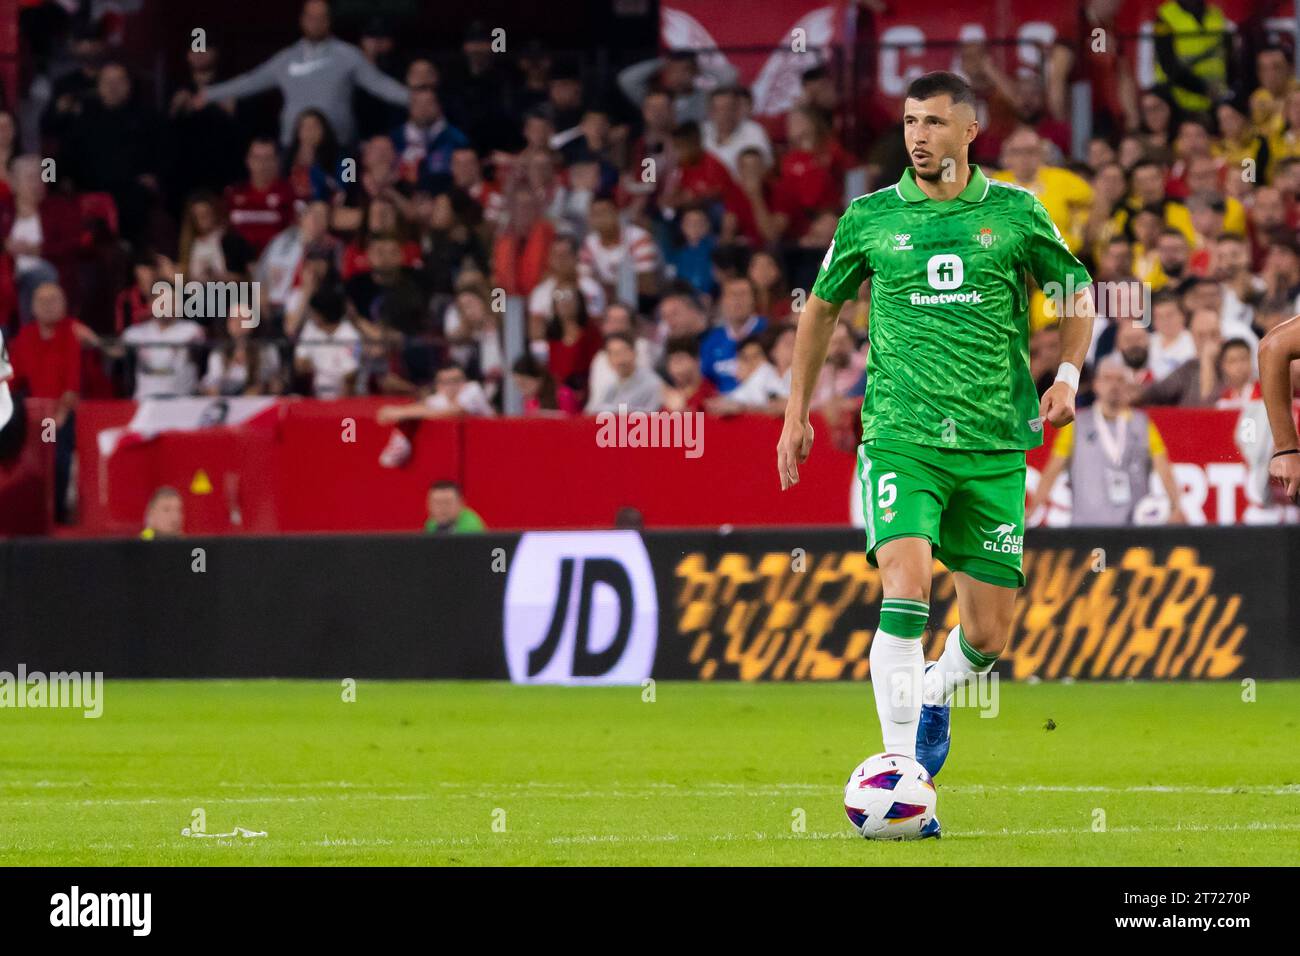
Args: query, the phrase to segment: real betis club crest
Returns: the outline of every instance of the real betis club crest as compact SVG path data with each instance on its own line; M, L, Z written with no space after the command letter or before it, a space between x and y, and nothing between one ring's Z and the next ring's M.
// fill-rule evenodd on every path
M993 233L990 227L983 227L973 238L977 240L981 245L986 248L990 247L997 238Z

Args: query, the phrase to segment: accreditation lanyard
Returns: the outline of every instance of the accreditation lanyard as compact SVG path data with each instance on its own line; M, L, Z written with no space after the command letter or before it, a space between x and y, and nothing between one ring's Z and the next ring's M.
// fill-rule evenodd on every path
M1095 420L1099 441L1108 460L1116 469L1120 466L1124 453L1128 436L1126 422L1122 416L1117 417L1113 433L1103 414L1099 408Z

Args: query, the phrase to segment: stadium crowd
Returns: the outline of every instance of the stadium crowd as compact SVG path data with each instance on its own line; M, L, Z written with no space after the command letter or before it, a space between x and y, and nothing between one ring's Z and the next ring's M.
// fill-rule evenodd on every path
M881 128L861 161L840 141L843 107L834 72L811 56L795 106L777 122L751 116L752 98L733 73L681 52L625 67L614 90L593 88L581 66L534 43L500 55L487 28L476 24L447 57L403 48L389 25L369 23L356 46L334 36L327 3L308 0L282 51L245 74L228 76L216 45L187 53L188 74L162 95L147 96L93 23L68 37L68 69L45 71L38 143L21 144L15 115L0 111L0 322L20 392L57 401L62 475L71 452L71 417L80 396L393 395L379 419L395 426L381 463L396 468L410 456L411 423L427 417L501 414L507 377L523 397L523 415L576 415L616 409L781 414L789 384L794 322L847 201L847 181L886 187L901 173L901 129ZM982 45L968 44L959 57L991 120L978 159L1040 197L1069 246L1104 284L1090 365L1107 357L1126 405L1241 406L1258 395L1255 354L1260 336L1300 309L1300 88L1289 51L1271 46L1205 82L1161 53L1166 83L1143 90L1115 84L1096 91L1101 124L1083 162L1071 161L1062 88L1073 73L1071 48L1044 73L1007 77ZM837 420L850 421L865 389L870 305L868 287L843 311L814 404ZM259 283L261 300L255 327L245 311L185 317L154 284L183 281ZM1039 292L1032 301L1030 363L1041 390L1051 383L1060 355L1051 306ZM274 130L250 121L249 98L278 89L284 104ZM503 337L504 302L522 297L526 347L512 350ZM1150 303L1116 294L1126 287L1151 291Z

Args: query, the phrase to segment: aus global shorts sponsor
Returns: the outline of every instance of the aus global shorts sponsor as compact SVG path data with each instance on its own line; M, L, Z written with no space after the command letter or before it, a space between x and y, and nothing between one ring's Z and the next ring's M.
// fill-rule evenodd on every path
M1023 535L1014 534L1016 525L1009 523L1003 523L992 529L980 529L983 534L989 536L983 543L982 547L986 551L1009 554L1023 554Z

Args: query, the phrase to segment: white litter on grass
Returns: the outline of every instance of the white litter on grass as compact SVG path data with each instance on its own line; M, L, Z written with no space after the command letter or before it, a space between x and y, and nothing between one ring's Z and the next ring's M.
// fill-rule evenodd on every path
M188 827L182 829L181 835L185 837L202 838L250 838L267 837L268 833L264 831L253 831L236 826L233 832L227 833L209 833L192 830Z

